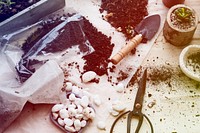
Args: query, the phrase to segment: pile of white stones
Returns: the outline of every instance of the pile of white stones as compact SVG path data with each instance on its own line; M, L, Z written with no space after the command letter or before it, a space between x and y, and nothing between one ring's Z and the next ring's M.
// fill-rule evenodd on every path
M52 108L52 117L54 120L56 122L67 131L72 132L78 132L88 124L86 123L90 120L93 120L95 117L95 112L93 108L89 106L89 100L88 96L79 97L74 94L75 93L71 93L67 95L67 98L66 103L58 104L54 105Z
M89 93L89 89L87 88L82 88L70 82L66 82L64 85L64 97L62 97L62 103L54 105L52 109L51 115L54 122L54 123L67 132L73 133L76 132L81 132L82 129L86 126L87 126L88 122L93 120L95 117L95 110L89 105L94 105L97 107L101 105L102 103L100 96ZM120 115L119 114L119 113L124 111L126 108L124 104L118 101L118 102L115 101L112 105L111 107L110 114L114 116ZM85 84L86 83L96 78L96 73L95 73L91 71L84 73L82 76L82 80ZM99 121L97 124L97 128L101 130L105 130L107 124L103 121ZM115 86L115 88L118 93L122 93L124 90L124 85L119 83L119 84Z

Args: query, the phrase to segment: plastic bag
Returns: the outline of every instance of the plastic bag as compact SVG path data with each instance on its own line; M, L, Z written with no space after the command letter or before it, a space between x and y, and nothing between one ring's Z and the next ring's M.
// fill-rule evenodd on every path
M54 104L60 102L60 95L64 80L64 74L62 69L60 68L59 63L66 58L70 58L77 55L77 54L86 55L94 51L82 30L82 16L76 14L67 18L63 18L58 21L53 21L49 22L45 21L41 21L33 25L0 38L0 48L1 46L0 56L1 60L0 65L0 126L0 132L3 132L15 119L19 115L25 104L28 101L35 104L42 103ZM35 31L42 30L45 23L53 24L55 27L52 29L48 27L48 32L38 32L42 34L42 38L37 40L37 35ZM29 37L27 40L27 35L34 35L31 38L36 37L31 42L24 45L24 42L30 41ZM18 76L21 82L17 78Z
M82 16L76 14L67 18L62 18L58 20L44 21L40 25L39 23L38 27L35 32L32 33L30 37L25 40L25 43L21 44L21 46L18 44L6 43L4 50L10 61L10 64L14 64L19 77L20 82L24 82L42 65L47 61L50 60L62 60L63 55L64 56L66 57L67 51L71 48L78 46L79 50L78 52L77 49L72 49L77 51L77 54L81 53L85 55L90 53L94 50L93 49L86 37L82 29ZM15 51L21 51L19 55L21 59L20 59L18 64L17 62L12 60L13 56L13 55L9 56L10 53L18 53ZM9 43L10 41L10 37L7 39ZM51 29L52 25L54 27Z

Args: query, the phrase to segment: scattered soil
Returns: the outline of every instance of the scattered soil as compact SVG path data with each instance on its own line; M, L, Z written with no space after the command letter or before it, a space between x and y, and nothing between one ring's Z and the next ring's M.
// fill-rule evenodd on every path
M184 74L181 70L180 67L173 67L169 64L165 64L167 65L155 66L144 66L139 68L130 81L128 85L128 86L132 86L136 83L138 83L143 73L143 70L146 69L147 69L147 80L150 85L156 86L160 84L164 84L170 88L173 88L173 86L178 86L184 82L185 83L185 87L189 87L187 86L191 85L195 86L193 87L197 89L200 87L200 83L196 81L191 79ZM193 93L192 91L191 93Z
M169 66L158 66L156 67L140 67L132 78L129 84L129 86L131 86L138 82L139 82L140 79L144 69L147 69L147 78L148 82L149 82L154 85L156 85L162 82L164 82L168 84L170 84L170 80L172 77L174 73L174 69Z
M132 86L139 81L140 76L141 78L142 70L144 68L141 67L140 66L132 77L128 85L128 86Z
M32 5L38 2L39 1L41 0L0 0L0 2L4 2L5 4L0 3L0 22L1 22L9 18L19 12ZM11 2L6 2L9 1Z
M119 82L127 78L129 75L128 73L121 71L120 71L118 75L120 76L118 77L117 78L117 79Z
M102 17L105 19L114 27L119 31L123 32L127 38L132 38L134 35L134 30L135 26L141 22L141 20L143 20L146 15L147 17L148 13L147 8L148 0L102 0L101 9L100 7L100 12L106 11L107 13L107 15Z
M162 67L152 67L148 68L148 77L147 79L152 82L155 83L163 82L167 81L171 78L174 73L173 72L173 68L165 66L160 66Z

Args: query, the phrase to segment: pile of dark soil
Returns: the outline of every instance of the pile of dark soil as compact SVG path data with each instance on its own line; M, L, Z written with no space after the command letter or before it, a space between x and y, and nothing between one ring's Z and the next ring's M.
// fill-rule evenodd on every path
M93 71L97 73L97 75L101 76L105 74L107 74L108 64L110 62L109 58L111 55L114 45L115 44L111 44L111 37L108 38L108 37L100 32L94 27L92 25L88 20L84 19L84 24L83 28L84 32L86 35L88 39L95 51L94 52L83 57L83 59L85 59L86 60L84 68L84 71Z
M149 0L102 0L101 9L100 7L100 12L107 11L107 15L105 16L103 16L110 24L118 30L124 33L126 37L131 38L134 36L134 32L133 31L136 25L140 23L144 18L144 17L148 15L147 7L148 1Z
M78 44L80 51L78 54L81 52L87 52L88 46L86 45L91 45L95 51L84 56L85 64L83 69L85 73L87 71L92 71L96 72L99 76L107 74L108 64L110 62L109 58L113 50L114 44L111 44L111 38L103 34L96 29L86 18L82 17L79 21L71 21L65 25L60 30L59 28L64 22L57 20L53 22L48 23L44 23L43 27L39 29L30 36L23 45L22 48L24 54L18 65L16 67L21 82L25 81L34 73L36 69L34 66L43 64L47 61L42 62L30 57L34 57L38 55L43 55L44 51L47 55L49 53L53 53L65 50L73 46ZM43 42L50 37L53 31L60 34L49 43L45 44Z

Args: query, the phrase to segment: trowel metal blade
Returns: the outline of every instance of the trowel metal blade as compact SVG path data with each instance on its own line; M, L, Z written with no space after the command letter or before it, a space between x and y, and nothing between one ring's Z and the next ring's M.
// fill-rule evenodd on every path
M139 34L142 34L143 38L148 39L146 40L151 40L153 37L157 32L160 26L160 17L157 13L156 15L149 16L144 19L135 27L135 31Z

